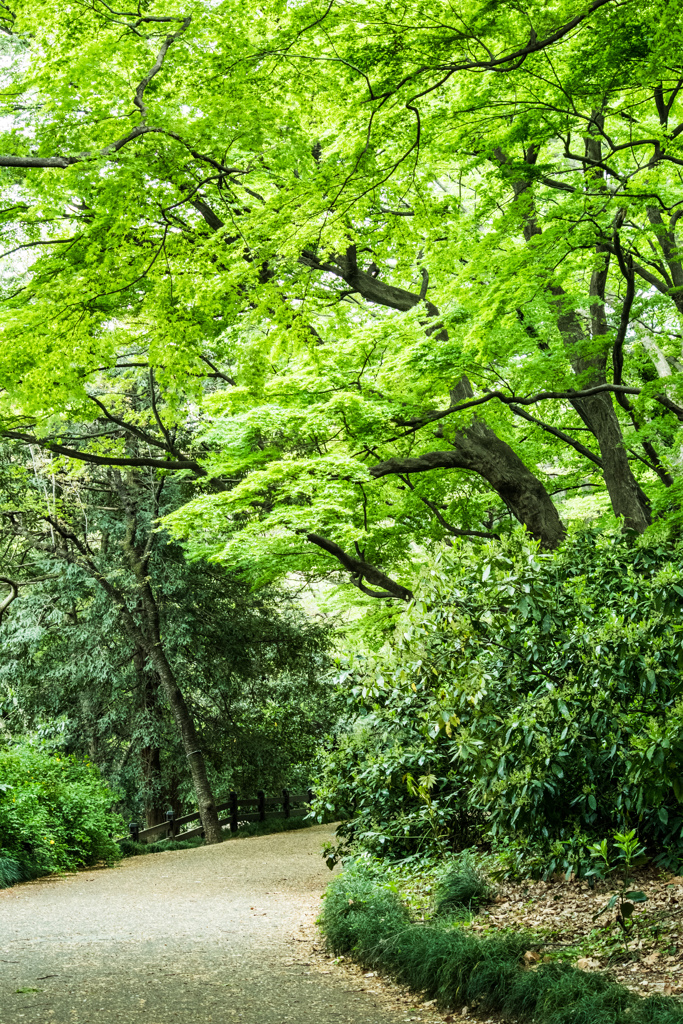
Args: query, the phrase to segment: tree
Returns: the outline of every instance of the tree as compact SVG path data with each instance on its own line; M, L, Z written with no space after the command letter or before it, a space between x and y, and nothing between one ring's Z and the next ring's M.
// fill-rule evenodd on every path
M0 676L16 697L20 725L37 729L71 753L87 754L124 795L129 811L142 799L149 826L163 820L169 801L180 814L180 801L187 801L186 781L188 761L197 797L203 792L197 780L199 762L213 801L217 785L222 791L245 782L249 789L288 784L335 710L326 683L327 628L294 613L280 594L251 595L245 584L217 567L186 563L179 548L154 529L152 501L163 501L162 509L174 508L181 489L167 481L164 488L137 475L126 482L115 470L83 469L70 475L58 461L35 460L29 471L22 463L22 446L16 445L5 453L5 480L14 479L14 488L5 487L1 517L4 540L13 542L13 570L36 584L15 606L0 644ZM136 557L130 557L132 502L137 510L135 544L149 549L142 586ZM173 679L171 688L151 652L152 643L161 648ZM47 510L43 485L52 477ZM150 626L148 602L153 602L154 618ZM192 747L188 758L188 722Z
M17 3L6 26L17 73L5 107L13 125L2 140L8 244L32 252L32 263L8 278L3 307L6 347L0 367L4 435L94 464L179 471L197 479L197 496L168 522L196 553L249 570L259 583L290 573L349 579L367 596L410 599L416 566L431 539L496 534L515 518L549 549L563 540L562 506L571 490L606 491L613 513L641 533L655 513L677 515L680 390L677 356L681 273L676 240L681 67L676 6L668 0L510 5L439 5L428 13L414 4L328 7L315 2L284 10L191 4L181 11L162 1L125 14L95 0L76 11ZM118 391L122 375L147 388L147 401L137 405ZM144 579L143 552L130 554Z

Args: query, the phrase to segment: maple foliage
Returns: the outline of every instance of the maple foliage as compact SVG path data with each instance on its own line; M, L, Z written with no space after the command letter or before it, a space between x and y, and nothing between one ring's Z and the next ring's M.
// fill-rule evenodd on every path
M0 156L5 261L0 308L0 418L4 436L16 444L44 446L67 462L180 472L194 480L195 495L168 523L193 553L244 569L259 583L292 574L352 581L367 596L409 599L427 545L444 538L504 534L516 520L551 549L593 493L592 512L615 514L640 533L655 516L679 516L680 330L683 284L677 237L681 161L680 24L670 0L509 5L319 4L249 6L156 0L126 12L97 0L75 5L18 3L3 9L5 81Z

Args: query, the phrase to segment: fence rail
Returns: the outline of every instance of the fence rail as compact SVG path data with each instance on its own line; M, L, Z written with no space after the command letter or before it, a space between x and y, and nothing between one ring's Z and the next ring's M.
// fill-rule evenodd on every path
M294 818L306 816L313 798L313 793L310 789L302 793L292 794L285 788L278 797L266 797L263 791L259 791L255 797L238 797L235 792L231 792L228 801L217 805L217 812L228 811L229 815L218 819L221 826L229 825L232 832L238 831L239 825L246 822L261 822L277 818ZM196 812L174 818L170 812L166 821L142 830L136 823L131 822L129 826L130 837L140 842L150 842L162 840L166 838L185 839L203 835L202 825L181 832L181 826L200 820L200 813Z

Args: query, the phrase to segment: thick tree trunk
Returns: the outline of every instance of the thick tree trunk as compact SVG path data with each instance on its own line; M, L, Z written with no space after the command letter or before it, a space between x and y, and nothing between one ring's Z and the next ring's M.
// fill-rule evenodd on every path
M502 499L513 514L545 548L552 549L558 546L565 534L565 529L550 497L542 484L508 445L483 423L475 421L467 432L458 432L451 440L454 450L435 451L415 458L393 458L369 468L371 475L378 478L391 474L407 474L427 471L437 468L455 468L476 472L485 479Z
M375 477L393 472L425 471L440 466L465 469L478 474L489 483L513 514L545 548L553 549L562 541L565 530L552 500L541 482L506 443L481 420L476 420L471 426L456 432L450 439L454 452L430 453L422 458L421 470L385 469L379 468L415 460L391 459L370 470ZM360 269L357 264L355 247L351 246L343 257L337 257L333 263L320 263L314 253L304 252L301 262L314 268L335 274L368 301L401 311L408 311L424 301L427 314L434 318L439 315L438 307L425 299L426 286L420 294L387 284L374 275ZM427 332L441 339L448 337L444 328L431 326ZM462 387L471 394L467 380L463 377L452 394L452 401ZM429 461L433 456L451 457L449 462Z
M634 476L624 444L622 431L610 393L605 393L571 403L597 439L603 463L603 475L615 515L622 517L625 527L642 533L651 521L648 500ZM607 352L586 358L582 353L587 341L582 326L574 311L564 306L564 290L554 285L551 290L557 301L558 327L563 338L573 370L581 378L582 388L606 383ZM607 330L601 304L600 300L592 305L592 324L594 336L599 337ZM591 291L599 300L602 283L596 279L597 272L593 276Z
M603 475L615 515L623 518L624 526L642 533L650 522L649 504L632 471L624 445L622 432L611 395L605 393L571 403L597 439L603 463ZM566 294L560 285L551 285L549 289L555 300L557 323L574 373L581 377L581 387L589 387L606 383L607 350L586 358L584 354L587 339L582 325L574 310L566 302ZM609 247L600 243L595 250L604 258L604 264L593 272L590 285L591 307L591 335L595 339L608 333L604 307L604 299L608 268ZM536 220L533 202L526 212L523 232L526 242L543 233ZM516 201L531 188L532 177L521 173L512 184ZM601 154L598 131L595 138L587 137L585 141L586 152L596 164ZM531 166L536 163L540 151L532 145L524 153L524 161ZM599 189L601 173L591 169L589 175L592 189ZM496 157L501 164L508 162L505 154L499 149ZM602 124L600 112L593 114L596 128Z

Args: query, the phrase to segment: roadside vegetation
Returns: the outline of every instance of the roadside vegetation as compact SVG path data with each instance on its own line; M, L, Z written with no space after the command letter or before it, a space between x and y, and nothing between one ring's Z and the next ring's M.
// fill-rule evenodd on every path
M123 821L112 809L112 793L103 781L97 768L89 762L73 756L53 754L24 742L0 749L0 888L51 872L73 870L102 861L110 863L122 856L112 836L123 829Z
M606 977L576 973L579 960L614 969L680 956L667 911L683 867L683 240L683 30L679 0L467 0L273 3L249 0L147 0L128 13L101 1L10 0L0 8L0 804L3 877L109 859L117 815L154 825L197 808L207 844L224 840L217 809L229 792L314 788L316 819L342 823L325 857L349 871L333 889L324 923L331 943L415 981L443 1002L456 999L557 1024L570 1006L589 1023L677 1018L673 1003L638 1003ZM565 950L529 918L534 942L506 931L522 891L540 907L545 889L570 907L591 906ZM406 882L434 894L422 924L412 909ZM371 950L369 932L386 926L387 943Z
M498 1013L518 1021L534 1021L538 1024L574 1024L579 1020L592 1024L678 1024L683 1018L683 1007L677 999L658 994L642 998L600 971L593 973L578 969L558 958L543 955L543 940L532 932L512 927L487 933L475 932L476 913L467 904L451 905L449 915L436 914L426 923L411 912L390 875L371 864L356 863L330 885L320 923L331 949L339 955L351 955L366 968L382 971L444 1009L460 1008L464 1005L478 1015Z

